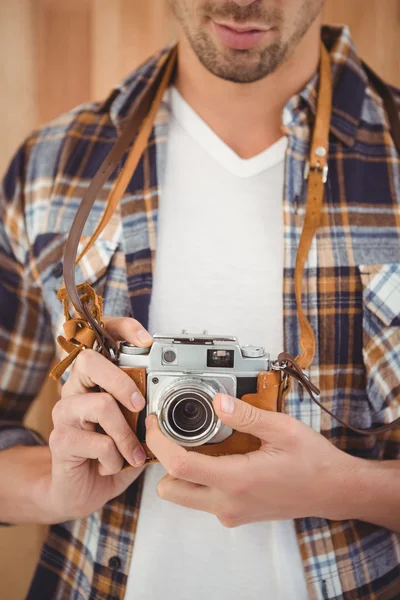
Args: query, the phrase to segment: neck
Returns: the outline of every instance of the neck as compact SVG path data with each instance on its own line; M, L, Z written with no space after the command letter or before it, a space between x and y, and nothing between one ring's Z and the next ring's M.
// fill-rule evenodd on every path
M320 49L320 19L316 19L290 58L273 73L255 83L239 84L223 80L210 73L199 61L186 37L182 37L178 47L178 66L175 84L184 98L221 139L243 158L249 158L263 151L282 137L282 111L288 100L302 89L318 68ZM232 124L240 124L233 128Z

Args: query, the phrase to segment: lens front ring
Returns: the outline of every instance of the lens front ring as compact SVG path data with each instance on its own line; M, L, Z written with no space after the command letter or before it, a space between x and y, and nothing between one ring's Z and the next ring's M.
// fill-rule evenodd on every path
M173 425L174 430L179 430L191 437L199 434L202 430L207 429L212 419L212 409L196 392L190 398L184 393L170 404L168 412L168 422Z
M185 379L180 383L174 383L163 397L160 408L157 412L160 427L165 435L169 438L183 446L198 446L204 444L216 435L222 424L214 410L212 402L213 396L220 391L209 383L199 379Z

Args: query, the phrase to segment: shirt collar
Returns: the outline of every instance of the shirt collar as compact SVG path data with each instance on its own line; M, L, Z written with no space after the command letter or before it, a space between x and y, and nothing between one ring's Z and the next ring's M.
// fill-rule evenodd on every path
M354 144L362 109L368 79L362 67L362 63L356 52L348 27L323 26L321 32L322 39L330 53L332 63L333 91L331 132L348 147ZM162 61L162 57L173 48L176 41L161 50L114 88L106 100L99 105L99 112L108 111L112 121L120 132L124 122L136 105L137 99L158 74ZM292 97L285 107L293 116L293 121L304 104L309 108L314 117L316 112L319 75L315 73L300 93Z
M362 67L362 63L357 53L348 26L323 26L321 32L322 40L329 51L331 57L333 92L332 104L331 131L338 139L348 146L353 146L361 116L368 79ZM288 103L296 109L303 101L308 107L314 117L317 109L317 99L319 80L319 74L316 72L300 93Z
M173 42L168 45L159 51L132 73L113 88L109 95L98 107L98 112L109 112L111 120L114 124L120 134L126 120L135 108L138 100L142 94L157 76L163 63L163 58L165 54L169 53L177 42Z

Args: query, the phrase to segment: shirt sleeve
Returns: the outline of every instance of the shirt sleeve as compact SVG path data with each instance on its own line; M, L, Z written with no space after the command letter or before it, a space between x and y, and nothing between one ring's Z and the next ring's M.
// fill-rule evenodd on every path
M54 355L54 343L49 317L43 300L41 286L35 278L35 270L31 260L29 243L25 225L25 192L26 152L24 144L16 153L8 169L0 187L0 450L17 445L35 445L44 443L39 435L23 426L24 415L39 391L49 370L50 364Z

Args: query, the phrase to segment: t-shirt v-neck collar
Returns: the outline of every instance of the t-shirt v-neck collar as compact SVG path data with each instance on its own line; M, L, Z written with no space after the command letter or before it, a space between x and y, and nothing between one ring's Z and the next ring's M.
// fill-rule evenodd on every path
M224 142L220 139L217 135L186 101L179 92L173 85L168 91L169 98L168 99L172 115L189 136L193 139L218 163L233 174L240 177L251 177L257 175L274 166L280 163L284 160L287 143L287 138L284 136L268 148L259 154L247 159L243 159L238 155Z

